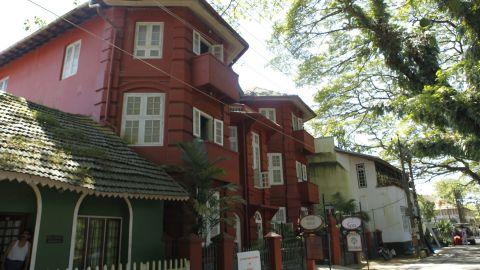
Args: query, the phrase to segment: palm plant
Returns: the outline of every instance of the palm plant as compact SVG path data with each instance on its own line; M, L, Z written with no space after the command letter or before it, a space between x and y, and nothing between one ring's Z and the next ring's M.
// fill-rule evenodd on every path
M359 211L357 207L358 205L355 199L348 199L344 198L342 194L338 192L332 196L332 205L334 209L334 215L337 220L337 221L341 221L344 217L349 216L357 216L361 218L364 222L369 222L370 218L367 212L363 211Z
M214 160L210 160L204 144L198 140L191 142L184 142L177 144L182 152L182 159L185 165L183 171L184 179L183 184L190 196L189 204L191 213L194 220L190 232L206 238L208 230L222 222L229 224L233 224L234 220L226 214L232 211L236 204L243 203L243 199L239 196L231 194L237 190L239 186L232 184L227 184L215 185L215 180L225 174L224 170L218 167L218 163L225 158L219 157ZM218 196L221 194L225 196Z

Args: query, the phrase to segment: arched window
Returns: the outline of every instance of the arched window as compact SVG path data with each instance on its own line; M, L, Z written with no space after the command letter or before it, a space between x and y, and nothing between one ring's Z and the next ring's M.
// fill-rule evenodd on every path
M235 243L237 246L237 250L240 251L241 251L242 234L241 233L241 222L240 217L236 214L234 214L235 224Z
M259 239L263 239L263 222L261 214L257 211L256 213L255 211L254 218L257 230L257 234Z

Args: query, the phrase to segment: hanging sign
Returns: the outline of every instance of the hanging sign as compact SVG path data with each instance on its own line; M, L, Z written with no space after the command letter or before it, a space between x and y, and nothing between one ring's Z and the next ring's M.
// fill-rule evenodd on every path
M347 242L347 250L351 252L363 251L362 250L362 243L360 234L354 231L350 231L346 236Z
M346 217L342 222L342 227L348 230L354 230L360 227L362 223L361 219L357 217Z
M261 267L260 252L257 250L254 251L244 252L237 253L238 269L239 270L261 270Z
M323 223L322 219L320 216L312 215L307 215L300 220L300 224L303 229L308 230L315 230L319 228Z

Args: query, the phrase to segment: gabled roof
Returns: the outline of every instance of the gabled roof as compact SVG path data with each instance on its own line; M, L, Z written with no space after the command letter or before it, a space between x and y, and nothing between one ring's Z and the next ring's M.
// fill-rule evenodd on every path
M289 95L280 93L270 90L256 87L258 88L252 89L244 92L240 100L243 102L246 101L285 101L292 102L295 106L301 110L304 116L303 120L306 121L310 120L316 117L316 113L297 95Z
M188 196L184 189L169 176L162 167L156 165L142 158L132 150L117 136L107 128L100 125L88 117L66 113L33 103L6 93L0 93L0 179L27 181L56 188L107 196L175 200L187 200Z
M201 18L230 43L228 63L233 63L237 61L249 47L248 43L204 0L96 0L92 2L101 4L104 9L110 6L157 7L161 5L166 7L171 6L185 6L190 8L195 14ZM91 18L97 15L97 9L89 7L89 3L85 3L73 9L47 25L1 52L0 53L0 67L17 58L44 44L57 36L74 27L70 22L79 25Z
M376 156L366 154L350 151L344 150L340 148L336 147L335 146L335 151L337 152L346 154L359 157L372 161L377 162L386 166L398 172L399 173L401 173L401 170L388 162Z
M42 45L61 34L75 27L61 18L63 18L73 23L78 25L82 23L96 15L96 9L92 8L89 8L88 3L80 5L62 16L63 17L57 19L16 43L4 50L0 52L0 67L1 67Z

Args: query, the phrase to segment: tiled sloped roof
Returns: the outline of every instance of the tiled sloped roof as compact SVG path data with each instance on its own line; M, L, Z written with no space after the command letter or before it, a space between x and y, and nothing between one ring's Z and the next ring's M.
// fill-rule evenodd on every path
M187 195L183 188L166 173L163 168L143 159L132 150L117 136L111 131L85 116L75 115L48 108L5 93L0 93L0 178L5 177L11 180L16 179L12 175L28 175L27 179L37 179L34 183L65 189L98 194L104 196L115 196L154 199L186 200Z

